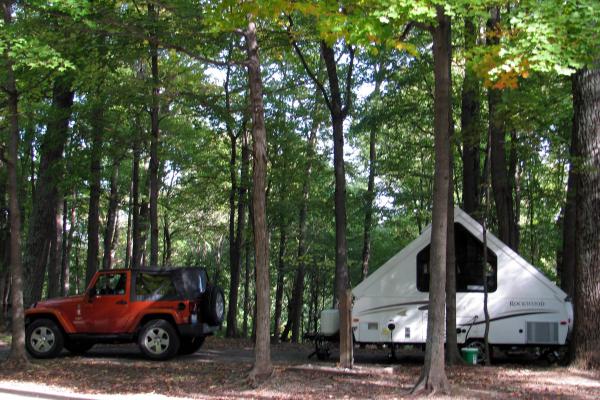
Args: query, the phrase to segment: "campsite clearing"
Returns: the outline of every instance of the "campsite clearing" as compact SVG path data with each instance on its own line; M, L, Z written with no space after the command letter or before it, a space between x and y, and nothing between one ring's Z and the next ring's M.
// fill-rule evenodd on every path
M25 392L34 390L66 396L80 394L133 396L137 394L149 394L190 398L218 398L309 399L344 398L403 398L417 379L422 365L422 353L404 354L397 363L386 363L386 350L356 349L356 368L352 370L338 370L333 361L325 363L306 358L312 349L309 345L279 344L271 346L276 369L271 379L258 389L252 388L245 380L247 370L251 368L253 357L251 343L245 340L232 340L208 338L205 346L198 353L159 364L145 360L134 345L94 347L85 357L70 356L66 351L58 359L35 361L30 369L24 372L0 371L0 395L5 388ZM453 387L451 396L461 398L551 398L594 399L600 397L600 376L586 372L547 365L529 360L517 364L504 362L490 367L457 367L448 369L448 375ZM0 358L5 358L8 348L0 345Z

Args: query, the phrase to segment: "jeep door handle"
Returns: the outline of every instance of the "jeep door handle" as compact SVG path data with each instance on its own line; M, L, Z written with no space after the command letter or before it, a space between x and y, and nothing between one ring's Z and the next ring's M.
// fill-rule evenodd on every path
M119 300L121 301L117 301L116 304L121 305L125 305L128 303L124 300Z

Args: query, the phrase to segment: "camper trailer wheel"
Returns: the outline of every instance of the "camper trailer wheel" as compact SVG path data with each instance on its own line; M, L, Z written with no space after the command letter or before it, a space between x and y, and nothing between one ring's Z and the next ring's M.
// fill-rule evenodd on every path
M485 343L481 340L474 340L469 342L469 343L466 347L470 348L474 348L478 349L477 364L482 364L487 362L487 358L485 354ZM490 359L492 355L492 347L493 346L489 345L490 353Z
M540 357L546 360L550 364L566 365L568 358L567 346L563 346L558 348L549 348L543 349L542 353L541 353Z

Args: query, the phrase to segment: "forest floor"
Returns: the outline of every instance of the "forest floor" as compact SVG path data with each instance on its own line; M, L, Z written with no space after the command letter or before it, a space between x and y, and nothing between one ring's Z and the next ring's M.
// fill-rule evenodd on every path
M135 345L108 346L97 345L84 356L73 356L64 351L60 357L50 360L33 360L29 369L22 371L5 370L0 363L0 398L6 398L19 393L49 399L94 399L111 398L163 398L238 399L243 398L274 399L357 399L372 398L385 399L409 397L408 391L418 378L423 360L423 353L416 351L400 353L397 361L388 362L386 350L368 349L355 349L356 368L349 370L336 369L334 354L329 363L307 358L313 347L308 344L275 344L271 348L274 365L273 376L258 388L252 388L246 376L254 360L250 341L223 339L210 337L198 353L165 362L145 361ZM523 358L518 363L501 360L493 366L467 366L448 368L447 372L452 388L451 394L441 398L529 398L600 399L600 374L553 366ZM8 355L8 338L0 336L0 362Z

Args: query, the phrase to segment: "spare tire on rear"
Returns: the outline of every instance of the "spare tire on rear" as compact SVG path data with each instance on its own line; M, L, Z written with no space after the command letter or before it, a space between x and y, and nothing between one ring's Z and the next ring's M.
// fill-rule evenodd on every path
M225 313L225 301L223 292L220 287L211 285L208 288L204 296L204 305L203 310L205 315L206 321L209 325L220 325L224 321Z

